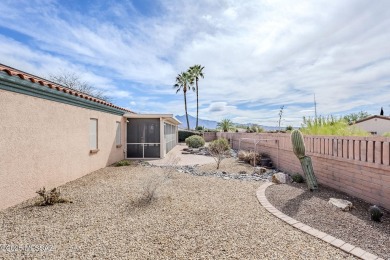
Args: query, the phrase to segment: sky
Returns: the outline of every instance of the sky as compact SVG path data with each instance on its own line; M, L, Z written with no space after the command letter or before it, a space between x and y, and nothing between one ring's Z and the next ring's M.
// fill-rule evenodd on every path
M314 94L316 99L317 114L338 116L363 111L378 115L382 106L386 116L390 114L390 1L386 0L324 0L309 1L287 0L128 0L124 1L110 0L69 0L65 1L43 0L1 0L0 5L0 63L46 78L66 72L75 73L83 80L106 93L116 105L141 113L168 113L176 115L184 115L184 100L182 92L177 93L173 87L177 75L196 63L204 66L204 79L199 80L199 118L218 121L227 118L237 123L254 123L277 127L280 107L284 106L281 126L300 126L303 116L314 117ZM196 94L191 91L187 93L189 115L196 116Z

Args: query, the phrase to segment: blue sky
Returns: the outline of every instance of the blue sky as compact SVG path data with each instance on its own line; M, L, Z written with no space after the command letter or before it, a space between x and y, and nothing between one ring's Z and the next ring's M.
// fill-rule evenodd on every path
M185 0L89 1L64 1L44 0L14 1L2 0L0 4L0 62L7 65L44 77L65 71L78 73L82 79L107 93L117 105L142 113L163 113L184 114L183 94L176 94L173 85L177 74L195 64L203 64L205 77L200 82L200 118L218 121L227 117L238 123L249 122L277 126L279 107L285 105L283 125L300 125L303 116L314 116L313 95L316 95L318 115L341 115L362 110L377 115L383 106L386 115L390 115L390 15L390 1L383 0L370 1L348 0L338 1L240 0L230 1L207 0L189 1ZM191 91L188 95L189 114L196 115L195 95Z

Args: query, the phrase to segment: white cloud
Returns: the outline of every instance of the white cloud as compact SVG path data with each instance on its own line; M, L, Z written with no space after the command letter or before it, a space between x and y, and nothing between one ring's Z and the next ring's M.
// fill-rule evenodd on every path
M316 93L318 114L341 114L351 111L367 110L375 114L381 106L387 107L390 99L390 44L390 18L387 13L390 7L390 1L367 2L362 0L330 1L292 1L227 0L213 1L201 0L195 3L183 0L166 0L160 2L162 8L159 15L145 17L132 6L115 3L107 10L96 10L86 13L67 10L61 7L61 2L36 2L26 3L22 11L15 2L0 2L0 9L3 14L0 18L1 25L25 35L29 38L26 44L0 35L0 58L2 62L31 72L45 75L63 67L80 72L98 87L107 90L121 102L120 98L131 98L137 101L137 109L143 112L161 112L184 114L183 95L174 95L172 87L176 75L195 63L204 65L205 78L200 80L200 118L219 120L228 117L242 122L258 121L276 126L278 107L285 105L285 123L299 125L303 115L312 115L313 93ZM195 94L188 92L188 109L190 114L195 115L196 109Z

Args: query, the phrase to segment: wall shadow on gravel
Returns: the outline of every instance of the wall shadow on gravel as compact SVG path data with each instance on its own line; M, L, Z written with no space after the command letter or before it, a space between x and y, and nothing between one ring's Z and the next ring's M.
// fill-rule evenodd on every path
M319 192L312 192L308 190L307 190L300 195L291 199L287 201L281 209L282 212L289 212L288 216L292 217L296 216L297 213L299 209L301 203L302 203L306 200L312 199L311 198L317 194L314 194Z
M296 216L298 211L300 207L303 202L309 200L314 197L319 198L322 202L321 204L313 205L309 202L308 205L303 205L306 207L310 206L313 207L313 212L315 211L314 207L330 207L326 210L335 211L342 211L328 204L328 202L331 197L351 201L354 207L351 211L344 212L352 215L357 218L363 221L370 226L376 229L378 232L383 233L390 234L390 213L386 208L381 207L381 209L384 214L381 222L375 222L370 219L368 209L372 204L328 186L320 184L318 191L310 192L307 188L306 183L298 184L285 184L293 187L302 189L306 190L302 194L287 201L281 207L281 212L288 212L290 217Z

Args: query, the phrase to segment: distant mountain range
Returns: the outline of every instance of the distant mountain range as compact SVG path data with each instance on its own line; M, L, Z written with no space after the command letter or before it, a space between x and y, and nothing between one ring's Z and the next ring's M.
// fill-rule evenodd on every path
M199 118L198 123L199 126L203 126L206 129L215 129L217 128L217 124L218 122L210 120L206 120ZM187 127L186 116L184 115L181 116L177 115L175 116L181 123L178 128L184 129L188 128ZM194 117L190 115L188 115L189 122L190 126L190 129L195 129L196 123L196 117ZM279 128L277 127L259 125L266 131L272 131L279 130ZM238 124L234 123L235 125L239 125L241 127L245 128L248 126L250 127L255 124L250 123L242 124Z
M198 123L199 126L202 126L207 129L216 129L217 127L217 121L205 120L199 118ZM182 123L179 126L179 128L185 129L187 128L187 124L186 117L185 115L180 116L178 115L174 116ZM195 129L196 123L196 117L194 117L190 115L188 115L189 122L190 126L191 129Z

